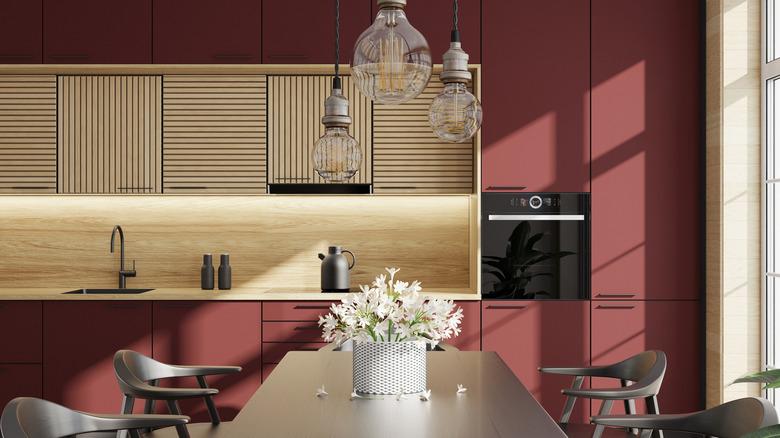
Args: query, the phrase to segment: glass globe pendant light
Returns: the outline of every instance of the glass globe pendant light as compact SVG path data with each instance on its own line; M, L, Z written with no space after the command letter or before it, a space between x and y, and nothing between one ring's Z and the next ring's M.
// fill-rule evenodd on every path
M425 89L431 76L432 68L432 60L429 47L425 37L410 24L404 11L407 0L377 0L380 9L373 24L359 37L355 45L352 61L352 75L362 93L375 102L381 104L399 104L414 99Z
M458 27L458 0L454 0L454 15L450 47L443 57L443 70L439 77L445 85L443 91L434 98L429 110L429 122L435 134L441 139L449 142L458 143L465 142L472 138L481 127L482 119L482 107L478 99L468 91L467 85L473 77L468 69L469 55L462 49Z
M339 0L335 0L336 6L336 44L335 71L332 83L331 95L325 101L325 113L321 120L325 128L325 134L316 141L312 155L315 171L324 179L329 182L344 182L355 176L359 169L363 154L358 142L350 135L348 130L352 121L349 115L349 100L343 95L339 70L340 37L339 32L340 19L339 12Z

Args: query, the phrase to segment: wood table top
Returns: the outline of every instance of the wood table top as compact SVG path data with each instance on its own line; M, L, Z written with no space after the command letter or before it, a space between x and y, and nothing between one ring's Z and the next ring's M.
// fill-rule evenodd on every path
M422 401L414 394L398 401L396 396L349 400L352 389L352 361L350 352L290 352L232 422L213 427L192 427L192 438L255 438L272 437L317 438L321 437L344 438L439 438L488 438L497 437L562 438L566 436L555 422L532 396L501 359L494 352L428 352L428 387L432 390L431 401ZM150 438L175 437L175 430L165 429L149 434ZM316 397L317 389L324 385L329 396L321 398ZM458 383L468 388L465 393L457 394Z

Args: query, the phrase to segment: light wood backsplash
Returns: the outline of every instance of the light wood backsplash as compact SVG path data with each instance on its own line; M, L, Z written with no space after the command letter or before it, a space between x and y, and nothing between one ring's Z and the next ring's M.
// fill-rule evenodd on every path
M399 266L404 279L420 279L426 288L469 288L475 284L474 257L470 250L476 231L473 213L477 203L475 196L364 196L342 197L312 196L144 196L0 196L0 250L0 288L27 287L114 287L117 281L119 254L109 254L109 243L112 226L120 223L125 230L127 265L137 260L138 277L128 279L128 287L199 287L199 272L202 253L230 252L234 287L305 288L319 287L319 252L324 252L329 244L341 245L355 252L358 262L353 272L353 284L367 283L386 266Z

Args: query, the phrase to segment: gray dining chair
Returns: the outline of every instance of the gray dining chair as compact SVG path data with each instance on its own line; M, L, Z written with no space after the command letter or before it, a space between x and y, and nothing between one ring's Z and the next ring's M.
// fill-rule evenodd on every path
M221 420L212 397L220 392L216 389L208 387L205 376L232 374L242 371L240 366L194 366L172 365L162 363L137 352L128 350L119 350L114 357L114 367L119 386L123 394L122 413L131 413L136 399L146 400L144 412L150 414L154 409L155 400L165 401L171 414L180 415L181 410L177 401L185 399L203 398L207 407L212 425L219 425ZM170 388L157 386L160 380L179 377L196 377L199 388ZM181 436L189 437L186 425L178 425L177 430Z
M330 343L320 348L318 351L353 351L354 345L354 341L348 340L340 345L336 343ZM444 343L438 343L432 350L429 344L427 344L428 351L460 351L457 347Z
M189 417L178 415L101 415L78 412L48 401L34 398L16 398L7 404L0 418L0 436L7 438L61 438L70 437L81 434L89 434L97 432L110 432L129 431L132 438L140 438L140 431L151 428L159 428L184 425L189 422ZM179 433L180 438L184 437Z
M747 434L769 426L778 424L778 417L776 409L768 400L762 398L748 397L729 402L707 410L688 414L644 415L609 416L596 416L591 419L595 424L604 426L637 429L641 430L640 438L646 438L651 436L651 432L655 430L682 432L722 438L740 438Z
M602 400L599 415L609 415L614 401L623 401L626 412L630 415L636 414L635 399L645 399L648 414L660 414L657 396L661 388L667 365L666 354L661 351L646 351L620 362L611 365L571 368L563 368L543 367L539 368L540 372L550 374L575 376L572 387L562 390L566 399L560 423L565 426L569 421L577 398L582 398ZM598 377L618 379L621 386L613 388L582 389L585 377ZM594 425L593 438L600 438L604 431L605 425ZM663 438L662 432L658 432L654 434L658 438Z

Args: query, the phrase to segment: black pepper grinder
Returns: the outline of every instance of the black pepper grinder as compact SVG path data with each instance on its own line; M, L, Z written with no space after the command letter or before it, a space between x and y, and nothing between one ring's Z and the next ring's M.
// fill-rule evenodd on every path
M220 254L220 266L218 272L219 276L218 281L218 286L220 290L227 290L231 289L232 278L232 271L229 260L229 254Z
M203 254L203 263L201 269L201 288L204 290L214 290L214 270L212 262L212 254Z

